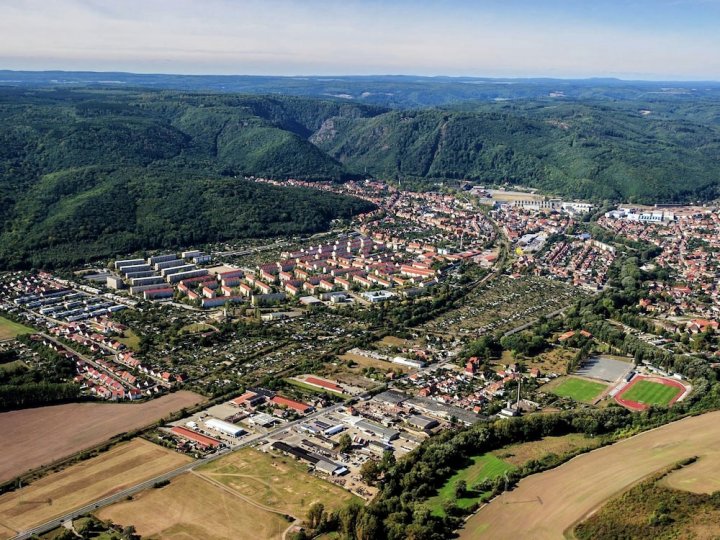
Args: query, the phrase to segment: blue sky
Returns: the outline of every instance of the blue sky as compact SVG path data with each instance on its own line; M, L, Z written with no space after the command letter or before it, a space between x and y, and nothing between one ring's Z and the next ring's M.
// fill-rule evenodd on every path
M720 80L720 0L395 0L0 0L0 69L51 69L177 73L302 75L389 74L492 76L609 77L676 80Z

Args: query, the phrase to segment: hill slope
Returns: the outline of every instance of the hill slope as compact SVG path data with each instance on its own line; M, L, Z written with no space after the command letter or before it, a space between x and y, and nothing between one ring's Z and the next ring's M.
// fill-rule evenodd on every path
M396 111L369 118L344 118L334 122L333 132L317 132L311 140L353 171L394 178L469 179L481 182L507 182L538 187L553 192L576 197L662 202L714 197L720 194L717 161L720 156L720 131L717 126L697 124L686 120L648 118L637 112L590 105L566 104L559 106L539 106L533 109L507 109L497 106L471 112L442 110Z
M517 101L494 103L468 101L448 109L392 110L340 100L321 100L301 97L179 93L170 91L0 87L0 267L70 263L144 247L166 247L241 236L317 231L335 217L366 209L367 205L317 193L276 191L239 180L244 176L337 180L369 174L388 179L412 179L428 185L439 180L460 179L531 186L573 197L651 202L707 200L720 195L720 104L710 98L694 102L660 99L645 101L600 102L559 100Z
M245 173L278 177L341 178L344 168L303 137L317 127L323 114L360 114L364 112L331 103L318 105L288 100L136 93L43 91L29 92L9 90L0 93L0 268L63 265L150 247L173 247L232 238L315 232L325 229L333 218L346 217L372 207L363 201L307 190L285 190L234 178Z

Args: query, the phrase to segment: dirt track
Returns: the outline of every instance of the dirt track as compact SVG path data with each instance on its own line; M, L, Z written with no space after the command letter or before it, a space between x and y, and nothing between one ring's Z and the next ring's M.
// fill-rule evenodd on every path
M0 432L2 436L2 451L0 455L0 482L8 480L23 473L98 444L118 434L145 426L172 412L198 403L204 399L201 395L185 391L179 391L142 404L78 403L12 411L0 414Z
M470 518L459 536L464 540L490 538L494 540L526 538L537 540L562 538L565 531L600 506L609 498L621 492L648 475L682 459L696 455L715 460L716 466L720 467L720 455L715 451L720 445L720 412L714 412L679 421L580 456L555 469L523 479L515 490L505 493L491 502Z

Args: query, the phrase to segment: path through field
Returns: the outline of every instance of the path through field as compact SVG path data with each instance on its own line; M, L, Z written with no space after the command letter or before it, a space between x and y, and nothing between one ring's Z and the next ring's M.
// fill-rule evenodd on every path
M463 540L490 538L494 540L528 538L536 540L563 538L564 534L580 520L601 506L606 500L630 487L650 474L691 456L704 456L720 467L720 455L716 449L720 447L720 410L679 421L577 457L555 469L523 479L515 490L502 494L469 519L459 536Z

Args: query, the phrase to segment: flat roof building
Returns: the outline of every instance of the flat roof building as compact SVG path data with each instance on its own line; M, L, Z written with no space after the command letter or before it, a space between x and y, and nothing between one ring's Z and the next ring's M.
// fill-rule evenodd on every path
M365 432L378 437L385 441L391 441L397 439L400 434L397 430L385 427L366 420L360 420L354 426Z

